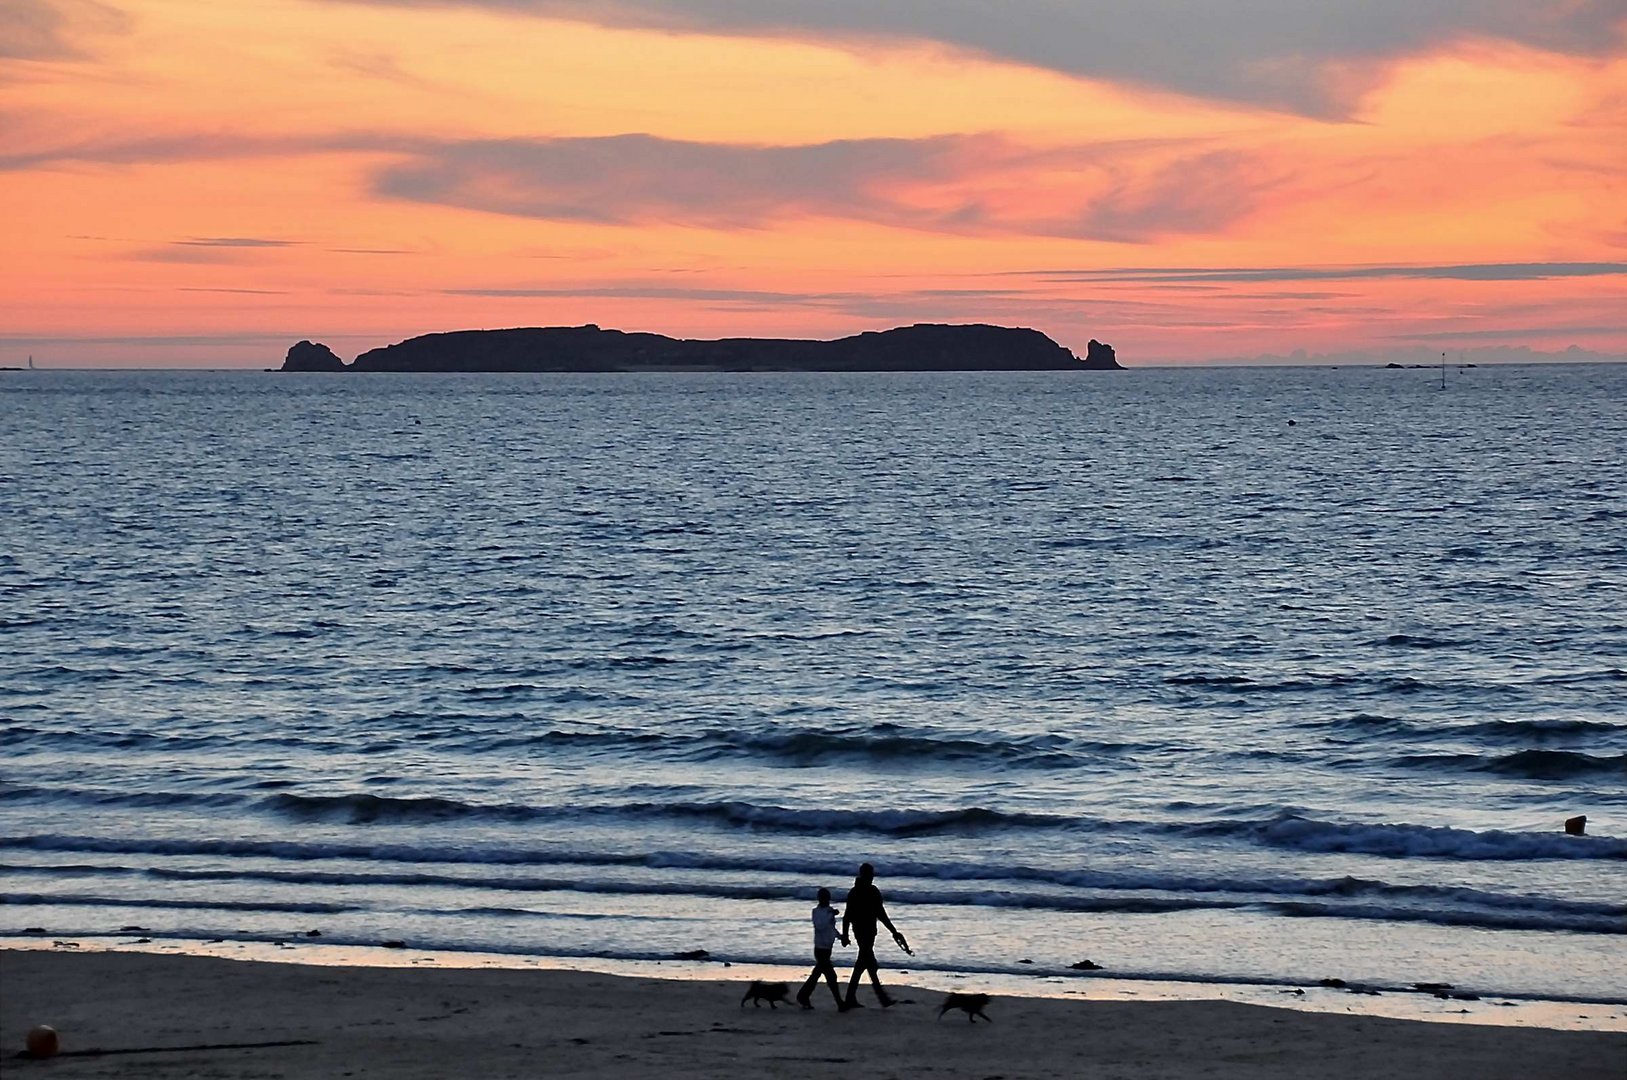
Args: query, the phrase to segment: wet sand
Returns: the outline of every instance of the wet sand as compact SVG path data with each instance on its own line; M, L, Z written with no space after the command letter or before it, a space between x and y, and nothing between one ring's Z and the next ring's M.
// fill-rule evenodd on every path
M739 1005L746 981L674 981L566 971L340 967L168 955L11 950L0 953L0 1028L5 1076L147 1077L458 1077L601 1076L669 1078L740 1076L1251 1078L1350 1076L1619 1079L1627 1072L1627 1033L1429 1023L1351 1015L1316 1014L1225 1002L1146 1002L997 998L987 1008L993 1024L969 1023L961 1012L937 1019L940 991L898 988L902 1004L837 1014L825 990L814 1011ZM47 1063L15 1058L30 1026L48 1022L60 1032L65 1055ZM247 1043L300 1044L75 1056L81 1050L143 1050Z

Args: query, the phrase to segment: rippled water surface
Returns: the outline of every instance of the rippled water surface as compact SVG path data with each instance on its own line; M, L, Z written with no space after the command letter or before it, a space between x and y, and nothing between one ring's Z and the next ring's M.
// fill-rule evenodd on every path
M929 969L1054 974L1087 955L1114 973L1228 980L1445 980L1502 994L1627 999L1620 961L1627 904L1627 367L1465 369L1442 392L1433 372L1293 369L948 375L295 376L254 373L8 373L0 382L0 932L92 933L129 924L180 937L266 937L318 926L329 939L572 956L657 957L696 948L736 961L801 962L811 890L843 891L860 859L875 861L890 907ZM1565 837L1559 823L1584 812L1590 836Z

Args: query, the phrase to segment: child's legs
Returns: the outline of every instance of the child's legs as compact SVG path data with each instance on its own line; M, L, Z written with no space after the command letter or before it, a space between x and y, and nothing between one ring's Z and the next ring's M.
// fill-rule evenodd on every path
M811 984L816 983L819 975L823 975L833 994L839 1002L841 998L838 982L838 978L832 962L832 950L815 950L815 966L814 973L810 977L810 986L808 990L811 994Z
M798 1001L805 1003L810 997L819 980L823 970L829 966L829 950L816 950L814 966L797 995Z

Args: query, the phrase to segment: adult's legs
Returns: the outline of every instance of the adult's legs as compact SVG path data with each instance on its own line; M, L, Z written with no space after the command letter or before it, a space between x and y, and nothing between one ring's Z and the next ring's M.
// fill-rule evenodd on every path
M885 1007L893 1004L893 1000L886 992L879 978L878 966L874 951L874 938L866 939L862 938L858 939L858 951L850 978L845 1001L849 1007L857 1006L856 991L863 975L867 972L879 1002Z
M869 953L869 964L867 969L872 986L878 1000L883 1007L887 1007L893 1005L893 999L888 995L879 978L878 965L872 948Z
M858 1005L856 997L858 986L864 973L868 971L873 981L876 979L876 962L873 949L874 938L857 937L858 950L848 984L845 1002L849 1007Z

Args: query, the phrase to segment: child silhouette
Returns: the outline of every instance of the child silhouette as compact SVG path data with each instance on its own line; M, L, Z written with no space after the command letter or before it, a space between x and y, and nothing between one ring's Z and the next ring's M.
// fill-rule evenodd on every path
M814 967L797 996L798 1003L805 1009L812 1009L811 996L822 974L826 980L840 1010L843 1004L836 973L831 960L833 945L838 936L836 926L837 910L830 906L831 895L828 889L820 888L817 893L817 906L813 908L811 916L814 930ZM848 944L847 938L842 936L844 946Z

